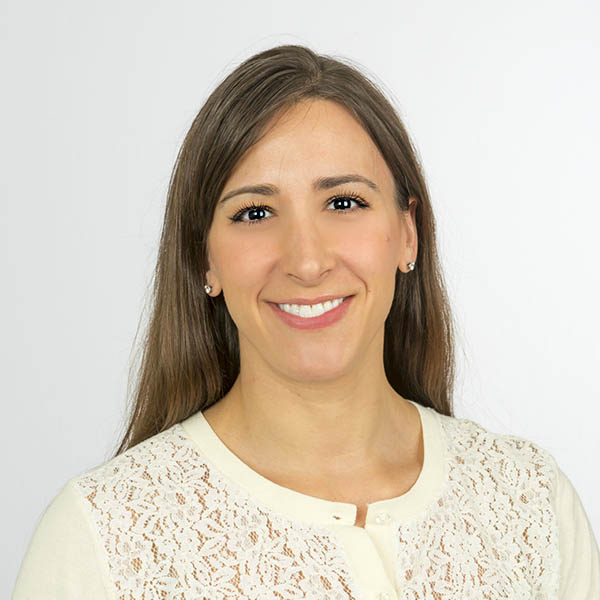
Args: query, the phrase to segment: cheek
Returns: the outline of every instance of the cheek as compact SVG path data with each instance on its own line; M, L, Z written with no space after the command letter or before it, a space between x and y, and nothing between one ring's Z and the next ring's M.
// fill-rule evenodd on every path
M273 268L273 249L263 235L228 235L224 233L220 236L215 236L213 259L223 290L223 295L229 311L237 326L242 324L237 321L238 317L243 321L242 315L256 306L256 299L268 280Z
M256 321L255 317L250 318L249 314L256 310L256 298L269 276L269 271L272 267L272 262L269 258L270 254L266 252L264 244L242 240L238 238L234 243L230 240L227 244L224 240L220 245L215 247L214 262L219 274L220 281L223 288L223 296L230 315L239 330L244 331Z
M345 255L349 263L355 266L357 270L364 274L367 280L375 275L389 276L390 271L393 271L396 261L395 243L393 234L389 228L383 226L379 227L363 228L355 230L351 238L351 243L347 244Z
M257 243L246 243L238 241L234 244L224 244L219 252L217 265L225 286L239 289L247 287L250 288L255 287L256 282L264 279L265 273L268 268L270 253L265 251L264 245Z

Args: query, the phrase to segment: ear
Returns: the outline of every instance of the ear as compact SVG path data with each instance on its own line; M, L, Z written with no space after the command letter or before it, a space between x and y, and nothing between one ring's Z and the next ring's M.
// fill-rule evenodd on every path
M205 272L204 276L204 280L203 284L207 284L211 286L211 291L209 295L213 297L217 296L222 290L219 278L218 278L214 264L212 260L209 251L208 259L209 265L209 269Z
M408 210L402 212L405 240L405 244L401 250L402 258L399 266L401 271L406 272L410 272L406 265L410 262L416 262L418 250L418 239L416 219L416 211L418 203L418 198L410 195Z

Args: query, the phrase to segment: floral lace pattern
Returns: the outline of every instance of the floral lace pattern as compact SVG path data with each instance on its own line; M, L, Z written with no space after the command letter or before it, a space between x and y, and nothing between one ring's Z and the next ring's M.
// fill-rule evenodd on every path
M397 546L396 579L403 599L426 599L439 600L447 598L533 600L550 600L558 597L559 573L558 524L551 505L554 465L552 455L532 442L518 437L491 433L475 422L440 415L445 437L448 475L445 489L437 501L417 518L401 524L397 531Z
M363 600L343 548L332 529L295 521L256 502L246 492L219 474L207 461L179 423L75 480L85 501L105 552L115 597L121 600L174 600L279 599ZM397 525L394 547L398 596L404 600L521 600L549 600L557 598L559 566L557 527L551 501L555 465L551 455L528 440L490 433L475 422L439 415L446 448L447 478L440 496L419 515Z
M139 444L100 467L78 478L77 483L92 511L94 521L108 558L109 569L119 600L144 600L157 599L198 600L253 599L260 600L313 598L316 591L318 597L330 600L352 600L361 598L342 551L330 531L293 521L258 505L244 492L226 481L214 470L210 468L179 425L175 426Z

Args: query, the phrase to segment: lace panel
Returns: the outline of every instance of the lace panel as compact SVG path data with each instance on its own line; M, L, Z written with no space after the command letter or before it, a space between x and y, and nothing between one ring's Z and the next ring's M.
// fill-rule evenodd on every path
M445 489L440 498L417 517L400 525L398 529L396 574L399 597L405 600L479 599L548 600L558 598L559 570L558 536L556 518L551 505L551 496L554 479L554 462L549 453L531 442L514 436L505 436L489 432L473 421L439 415L445 436L448 476Z
M341 546L329 530L297 522L258 505L242 490L224 479L210 467L179 425L175 426L141 443L103 465L77 478L76 482L88 504L105 550L115 589L115 597L121 600L175 599L179 600L272 599L325 598L329 600L358 600L360 596Z

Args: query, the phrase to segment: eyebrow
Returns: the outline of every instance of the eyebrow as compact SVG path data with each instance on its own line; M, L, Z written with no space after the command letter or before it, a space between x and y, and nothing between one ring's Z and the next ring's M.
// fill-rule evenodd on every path
M318 191L327 190L348 183L356 182L365 184L376 192L380 192L379 188L374 182L363 176L358 174L348 174L344 175L324 177L317 178L313 183L313 190ZM275 186L270 184L247 185L229 192L217 203L221 205L235 196L243 194L257 194L267 196L272 196L277 194L280 190Z

